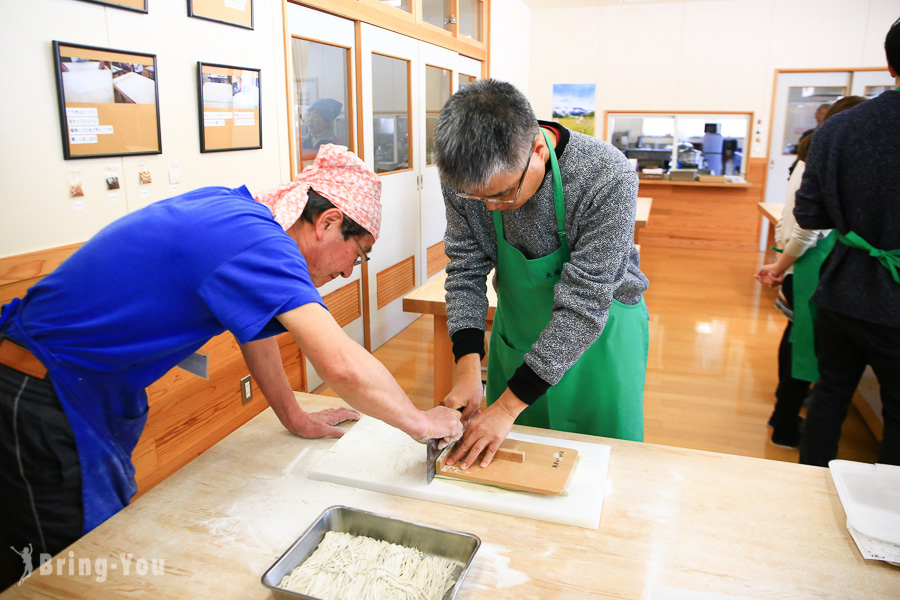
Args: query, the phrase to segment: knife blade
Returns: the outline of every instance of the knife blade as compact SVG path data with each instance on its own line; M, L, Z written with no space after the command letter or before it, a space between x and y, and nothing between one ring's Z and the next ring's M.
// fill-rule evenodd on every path
M427 449L426 466L427 464L426 481L427 485L431 483L436 473L436 462L441 452L439 448L440 439L431 439L426 442Z

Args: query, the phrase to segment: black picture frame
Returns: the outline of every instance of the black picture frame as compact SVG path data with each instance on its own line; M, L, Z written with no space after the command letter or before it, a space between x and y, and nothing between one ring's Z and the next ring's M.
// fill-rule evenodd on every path
M155 54L82 45L54 40L52 44L56 77L63 155L66 160L88 158L158 154L162 154L157 59Z
M197 61L199 135L201 153L262 149L262 122L261 69Z
M255 17L253 4L254 0L187 0L188 6L188 16L251 30L254 30L254 21ZM249 25L232 17L237 16L228 14L228 9L234 9L239 4L246 4L249 9ZM210 6L221 4L221 8L217 6Z
M149 0L142 0L143 8L139 8L125 4L121 1L117 2L116 0L81 0L83 1L122 9L147 14L149 10L148 6ZM133 4L138 4L142 2L139 0L137 2L133 2Z

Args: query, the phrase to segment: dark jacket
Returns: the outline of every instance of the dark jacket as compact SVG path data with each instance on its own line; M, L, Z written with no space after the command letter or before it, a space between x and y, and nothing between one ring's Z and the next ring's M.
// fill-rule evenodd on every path
M852 230L874 247L883 250L900 249L900 91L892 90L829 119L815 132L806 163L806 168L800 189L796 192L794 214L799 225L807 229L836 229L844 234ZM900 328L900 285L893 280L888 269L865 251L851 248L838 242L823 266L819 285L813 297L817 305L862 320Z

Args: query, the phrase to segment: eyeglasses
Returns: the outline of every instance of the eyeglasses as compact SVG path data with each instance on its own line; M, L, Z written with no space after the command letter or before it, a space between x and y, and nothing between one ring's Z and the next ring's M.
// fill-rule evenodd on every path
M511 200L504 200L497 198L486 198L470 194L458 188L456 191L456 195L464 199L482 201L487 203L510 204L517 202L518 197L530 164L531 158L534 153L533 146L519 181L514 198Z
M358 239L356 237L352 237L358 248L360 254L354 262L351 266L357 266L369 261L370 258L359 243Z

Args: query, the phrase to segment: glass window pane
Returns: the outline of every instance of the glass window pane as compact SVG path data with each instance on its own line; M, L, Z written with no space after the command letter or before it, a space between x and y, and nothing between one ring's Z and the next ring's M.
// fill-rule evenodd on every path
M422 0L422 20L437 27L450 31L450 0Z
M372 54L373 100L373 122L375 153L374 158L376 174L410 168L409 119L409 95L408 86L409 62L401 59Z
M426 164L431 165L435 163L436 159L434 148L434 132L439 113L444 104L450 98L451 78L451 71L426 65Z
M459 34L473 39L477 41L482 41L483 16L483 9L484 5L482 0L459 0Z
M782 150L783 155L795 154L797 145L803 134L817 126L816 111L823 104L831 104L846 93L846 88L842 87L789 87L785 132Z
M736 175L741 173L742 159L749 126L749 117L730 117L710 115L706 117L677 117L678 144L678 168L687 169L697 169L702 174L723 175Z
M637 170L661 168L665 171L669 170L675 141L675 120L673 116L653 117L632 116L634 117L617 117L613 119L612 128L612 143L624 153L628 159L637 159Z
M378 0L385 4L397 8L406 12L410 12L410 0Z
M298 172L313 161L320 145L334 143L347 146L354 150L350 130L348 103L348 49L294 38L292 42L293 66L293 105L295 124L294 134L298 150L296 167Z
M870 99L875 97L879 95L884 92L894 88L890 86L879 85L881 86L866 86L864 96Z
M477 77L471 75L467 75L460 73L458 76L458 87L461 88L467 85L476 81Z

